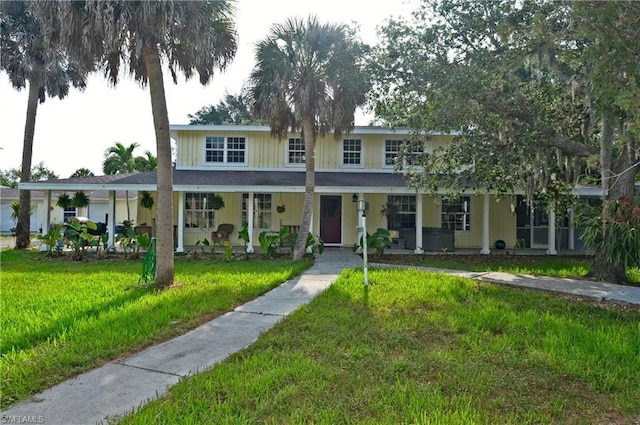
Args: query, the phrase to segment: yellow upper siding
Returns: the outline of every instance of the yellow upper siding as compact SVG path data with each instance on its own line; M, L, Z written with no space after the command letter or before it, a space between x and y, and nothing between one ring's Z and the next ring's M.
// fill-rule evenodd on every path
M180 130L175 133L178 140L177 147L177 168L199 168L236 166L240 167L273 169L298 167L304 169L303 165L291 165L287 163L288 139L300 137L298 133L291 133L285 140L272 137L269 131L256 131L252 130L242 131L200 130ZM344 135L337 139L331 133L317 138L315 151L316 169L324 170L329 169L361 169L372 170L393 168L384 165L385 140L407 139L406 135L392 134L363 134L356 131L348 135ZM247 142L246 154L247 158L246 164L208 164L204 163L205 141L207 136L245 137ZM362 141L362 163L358 166L342 166L342 148L344 139L358 139ZM431 153L436 146L446 146L451 140L452 136L433 136L427 142L427 151Z

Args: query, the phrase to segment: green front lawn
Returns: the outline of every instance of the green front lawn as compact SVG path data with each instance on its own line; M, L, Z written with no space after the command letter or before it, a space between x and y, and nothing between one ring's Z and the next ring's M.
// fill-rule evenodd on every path
M98 366L102 363L182 333L263 293L298 274L311 265L311 261L269 260L234 261L227 262L204 255L195 260L185 257L177 257L175 263L175 286L162 292L136 287L141 271L142 260L130 261L119 257L88 262L73 262L66 258L50 259L35 251L1 250L0 255L2 274L0 285L0 394L3 407L81 372Z
M549 424L636 423L640 417L640 313L635 309L617 309L566 299L559 296L509 288L446 275L425 273L414 270L370 270L371 285L365 306L362 271L346 271L330 289L258 339L256 343L209 371L181 381L164 398L150 404L120 423L127 424L295 424L304 423L329 424Z

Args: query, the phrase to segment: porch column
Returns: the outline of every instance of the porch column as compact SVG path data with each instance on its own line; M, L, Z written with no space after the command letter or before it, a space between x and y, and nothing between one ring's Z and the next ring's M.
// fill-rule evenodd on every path
M176 252L184 253L184 227L185 219L184 221L185 196L185 192L180 191L182 192L178 192L178 207L177 230L177 243Z
M422 232L423 222L423 194L418 193L416 197L416 233L416 246L414 251L416 254L420 254L424 253L423 246L423 236Z
M556 244L556 224L555 209L551 206L548 212L548 247L547 252L546 250L547 255L557 255Z
M487 255L491 253L489 246L489 194L484 194L483 199L483 217L482 240L482 245L481 254Z
M49 229L51 216L51 190L45 190L43 195L44 195L43 205L44 211L43 223L41 223L42 231L43 235L47 233Z
M254 227L253 229L254 215L254 201L253 203L254 193L249 191L247 202L247 215L248 229L249 241L246 250L247 253L254 253L253 240L253 235Z
M108 193L108 207L107 205L108 222L106 223L108 231L108 237L107 246L110 248L115 248L115 228L116 222L115 213L116 207L115 209L116 190L109 190Z
M574 222L575 216L574 209L570 208L568 212L569 214L569 218L568 239L568 249L571 250L575 250L575 229Z

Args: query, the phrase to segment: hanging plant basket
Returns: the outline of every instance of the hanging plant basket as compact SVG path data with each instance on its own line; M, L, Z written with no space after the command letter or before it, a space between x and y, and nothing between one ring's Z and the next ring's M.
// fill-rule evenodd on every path
M61 208L64 209L71 207L72 203L72 199L71 199L70 195L65 192L59 195L56 205Z
M141 194L141 198L140 202L141 206L145 208L151 210L154 204L154 199L150 192L146 191L142 191Z
M87 195L83 192L79 191L74 194L72 201L72 205L78 208L83 208L88 206L90 202L90 200Z
M212 203L211 207L215 210L220 210L218 209L224 208L225 204L224 200L221 196L216 194L212 198L211 203Z
M285 209L285 205L283 204L281 196L280 195L278 202L278 204L276 208L278 213L284 213L286 208Z

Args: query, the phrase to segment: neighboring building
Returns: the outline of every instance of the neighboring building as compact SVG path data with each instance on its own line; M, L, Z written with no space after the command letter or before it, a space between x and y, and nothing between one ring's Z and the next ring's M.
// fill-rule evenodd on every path
M58 196L65 192L72 196L77 189L44 192L35 190L31 190L31 201L35 208L31 216L30 228L32 233L43 232L46 223L52 224L64 222L75 217L86 217L95 222L106 222L109 208L108 199L109 192L105 190L84 190L90 201L88 206L84 208L71 207L64 209L56 206ZM0 220L1 224L0 233L9 235L15 227L16 223L11 217L12 211L11 202L19 200L19 189L0 187ZM122 219L126 219L126 204L124 191L117 191L115 195L116 215ZM134 219L138 214L137 196L135 190L129 197L130 214ZM44 207L45 201L45 192L49 196L47 200L49 207L49 213L47 218Z
M358 241L359 216L356 199L368 200L367 227L370 233L381 227L395 230L395 247L415 251L472 248L488 254L500 239L511 249L519 238L525 239L527 247L542 248L556 254L556 236L561 248L576 249L578 236L569 225L563 237L546 213L529 214L516 197L498 199L493 194L481 195L469 192L452 201L440 196L433 196L407 187L403 176L393 172L393 164L402 144L411 134L410 130L372 127L355 127L351 133L336 140L332 134L319 138L316 147L316 185L311 232L321 237L327 246L351 246ZM176 163L174 173L174 217L177 251L211 237L211 232L224 222L236 226L230 241L242 246L237 234L243 222L248 222L252 240L250 248L257 245L258 234L263 231L277 231L283 226L299 226L301 219L301 209L305 187L305 153L299 133L292 133L284 140L272 137L268 126L243 126L171 125L171 133L176 142ZM86 177L20 184L20 187L44 191L45 200L49 191L128 191L132 193L156 190L156 173ZM427 152L452 141L452 135L431 135L425 145ZM135 222L154 226L155 206L150 210L138 208ZM580 186L578 195L597 197L601 190L596 187ZM224 209L214 210L211 203L214 194L221 195L226 203ZM107 211L114 211L113 224L127 218L107 202ZM393 215L384 216L380 212L388 202L396 206Z
M13 210L10 204L15 201L19 201L19 190L17 189L0 186L0 234L13 234L16 226L16 220L12 219ZM32 203L35 207L35 208L31 216L30 226L33 232L37 232L39 229L39 212L38 199L42 199L42 192L32 191Z

